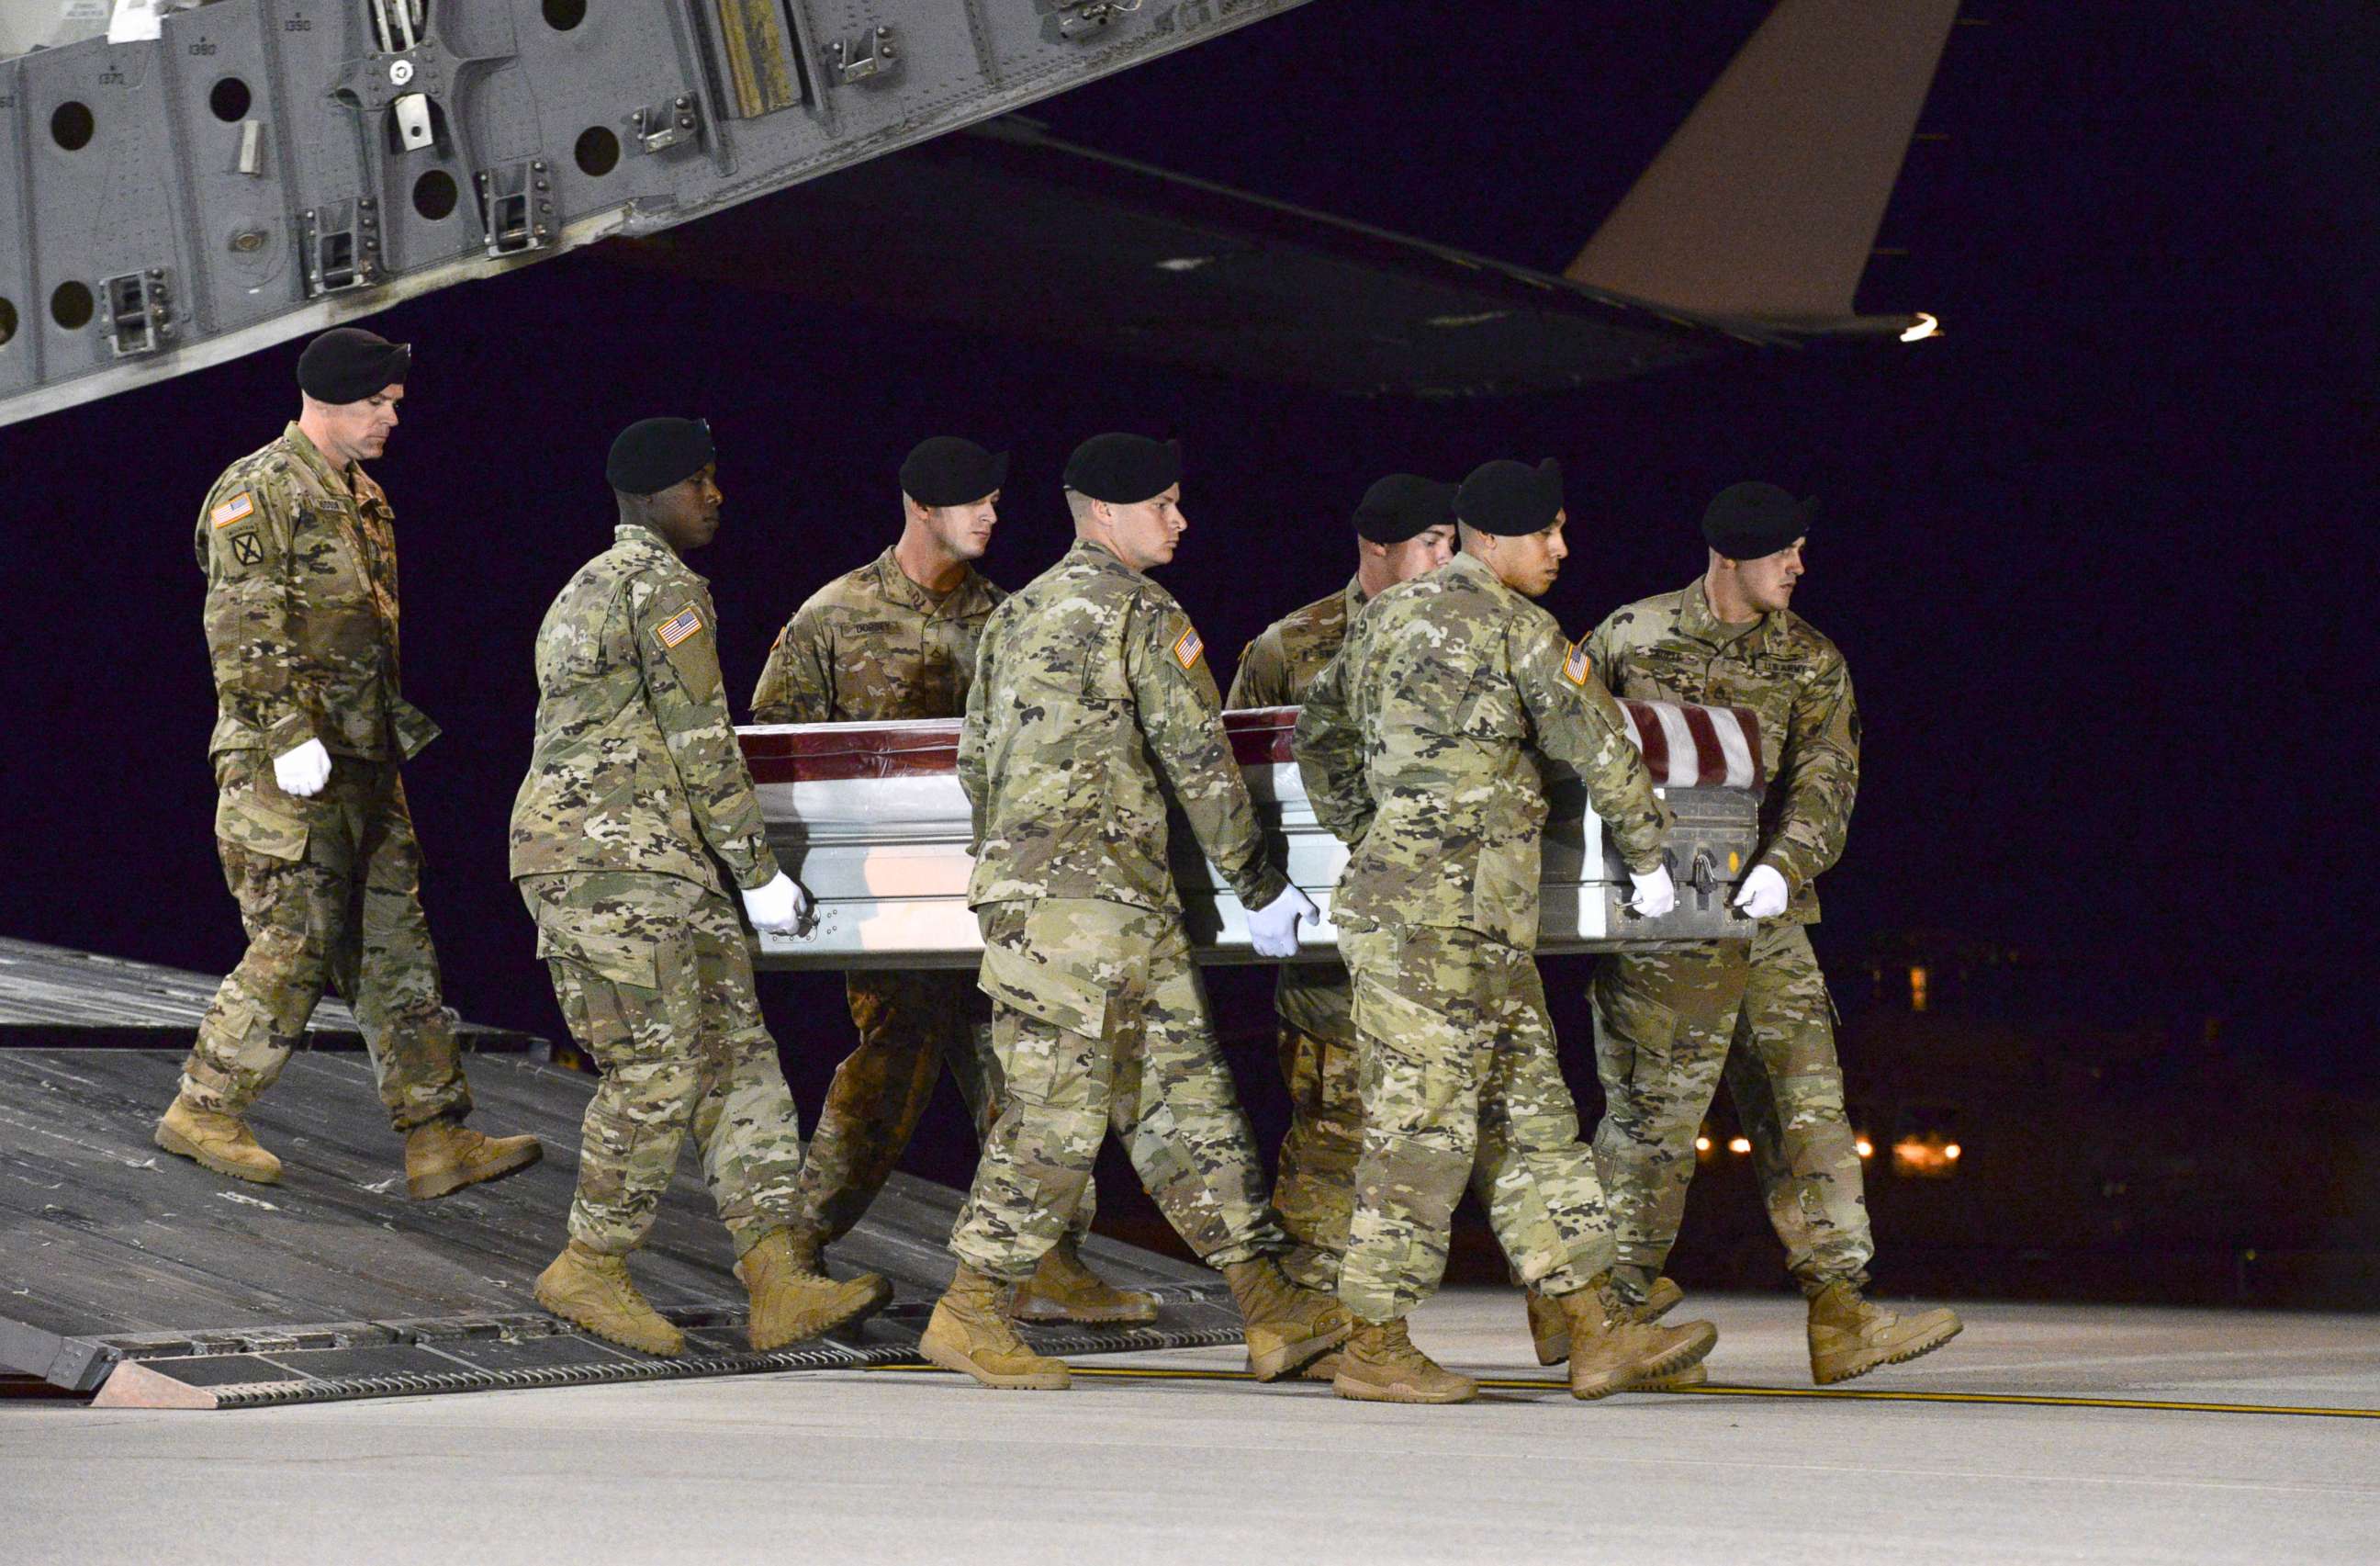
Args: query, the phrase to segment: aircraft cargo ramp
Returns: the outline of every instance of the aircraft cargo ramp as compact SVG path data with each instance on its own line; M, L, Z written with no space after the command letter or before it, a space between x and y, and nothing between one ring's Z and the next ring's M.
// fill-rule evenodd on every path
M691 1157L684 1161L637 1273L650 1299L688 1332L688 1353L666 1362L613 1348L570 1329L534 1305L532 1281L562 1243L589 1077L518 1057L479 1055L469 1064L480 1126L541 1136L546 1161L516 1177L427 1204L405 1196L398 1143L386 1126L364 1057L300 1051L249 1119L287 1165L284 1183L265 1188L225 1181L152 1145L152 1125L172 1092L181 1050L0 1048L0 1380L95 1394L100 1406L227 1408L421 1393L652 1380L914 1361L917 1337L953 1266L942 1247L960 1193L898 1175L863 1225L831 1253L835 1270L875 1269L895 1283L895 1303L853 1334L762 1355L746 1348L744 1292L730 1272L731 1250ZM1097 1239L1086 1248L1111 1279L1158 1292L1164 1308L1156 1327L1029 1331L1037 1347L1067 1355L1238 1342L1237 1315L1212 1272Z

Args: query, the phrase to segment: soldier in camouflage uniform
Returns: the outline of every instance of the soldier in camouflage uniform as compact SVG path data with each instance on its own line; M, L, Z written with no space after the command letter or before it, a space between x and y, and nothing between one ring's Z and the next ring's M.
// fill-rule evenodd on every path
M1595 1168L1560 1068L1536 961L1545 798L1540 760L1575 768L1630 868L1640 910L1658 916L1675 901L1661 853L1669 819L1615 704L1535 598L1548 589L1565 554L1560 470L1498 460L1473 472L1457 495L1463 551L1451 565L1386 590L1362 610L1342 651L1308 691L1295 742L1316 818L1351 846L1332 910L1354 981L1354 1019L1361 1039L1362 1150L1339 1296L1360 1324L1343 1353L1334 1389L1349 1399L1439 1403L1467 1401L1477 1384L1436 1364L1411 1343L1404 1319L1443 1276L1454 1209L1467 1183L1477 1193L1513 1268L1565 1310L1574 1343L1570 1389L1581 1399L1603 1397L1697 1363L1716 1339L1706 1322L1671 1328L1625 1319L1607 1291L1612 1247Z
M1362 1125L1350 981L1342 963L1284 964L1277 976L1278 1055L1293 1113L1280 1153L1272 1201L1294 1245L1281 1266L1290 1278L1311 1289L1333 1291L1345 1243ZM1234 710L1298 704L1314 679L1338 651L1356 610L1383 589L1446 564L1453 548L1453 485L1395 473L1371 484L1355 511L1359 570L1344 588L1269 625L1242 652L1226 705Z
M941 436L919 443L900 466L905 523L900 539L872 562L829 583L799 608L773 644L751 702L756 722L795 724L961 716L985 620L1006 594L974 569L989 544L1008 459L963 438ZM912 1137L945 1062L981 1133L998 1116L997 1067L990 1058L988 1005L968 973L926 971L852 973L846 978L847 1001L860 1043L837 1069L807 1152L793 1236L795 1249L810 1258L848 1231L868 1209ZM1016 1295L1015 1313L1021 1319L1111 1323L1153 1321L1158 1307L1152 1295L1115 1289L1090 1272L1078 1256L1095 1199L1089 1185L1074 1222Z
M1173 598L1142 573L1172 558L1181 530L1178 446L1111 434L1085 443L1068 462L1064 480L1079 536L1066 557L996 610L982 640L957 765L973 809L975 865L968 890L985 936L980 984L992 999L1004 1099L950 1243L961 1263L919 1345L928 1359L996 1387L1058 1389L1068 1384L1065 1365L1026 1350L1002 1314L1003 1291L1031 1275L1077 1207L1105 1132L1112 1124L1152 1196L1191 1248L1223 1273L1244 1314L1252 1368L1264 1380L1302 1370L1344 1338L1346 1317L1330 1299L1289 1283L1273 1259L1287 1244L1263 1193L1261 1166L1211 1029L1167 857L1169 794L1247 911L1252 942L1264 955L1287 956L1313 907L1268 859L1252 802L1220 722L1220 702L1197 634Z
M532 758L512 811L510 868L534 922L566 1025L603 1073L588 1110L567 1247L536 1282L539 1303L600 1337L655 1354L679 1353L684 1337L637 1291L625 1263L647 1234L690 1129L750 1298L749 1339L755 1350L771 1350L857 1319L891 1295L879 1277L832 1282L791 1244L802 1157L795 1109L756 1002L748 933L726 893L732 881L754 924L776 931L799 927L808 899L774 860L729 716L714 643L716 615L704 581L680 557L716 535L721 500L707 423L665 418L632 424L614 444L606 468L620 512L613 544L578 571L549 607L535 643L539 700Z
M1598 1068L1608 1108L1594 1143L1615 1217L1622 1291L1642 1291L1658 1273L1677 1234L1694 1163L1694 1138L1722 1072L1740 1115L1772 1223L1809 1303L1813 1376L1827 1384L1933 1351L1961 1329L1947 1309L1897 1318L1863 1299L1873 1245L1824 982L1805 930L1819 918L1815 879L1841 855L1857 787L1860 726L1850 677L1840 651L1787 606L1803 569L1802 546L1815 506L1772 485L1745 483L1720 492L1704 518L1710 556L1705 575L1682 590L1634 603L1608 616L1585 644L1590 662L1613 691L1626 698L1750 707L1758 714L1766 777L1760 846L1733 901L1757 926L1749 944L1716 943L1604 959L1594 980Z
M318 337L300 357L301 414L276 440L229 467L209 494L196 530L197 559L207 581L204 623L220 704L210 747L219 789L215 833L227 883L239 906L249 946L204 1013L175 1100L153 1132L158 1145L224 1175L264 1184L280 1180L280 1160L257 1144L242 1117L278 1077L326 985L334 982L358 1017L391 1124L405 1137L408 1193L419 1200L526 1168L542 1154L534 1137L487 1138L461 1124L471 1105L418 888L421 861L398 769L437 736L437 726L399 694L397 579L393 516L384 493L358 463L381 456L396 420L411 349L349 327Z

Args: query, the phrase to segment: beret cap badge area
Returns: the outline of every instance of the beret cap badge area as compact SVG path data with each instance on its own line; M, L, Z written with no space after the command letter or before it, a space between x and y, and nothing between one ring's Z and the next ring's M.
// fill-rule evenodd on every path
M1702 530L1706 543L1723 557L1738 561L1759 559L1782 551L1806 534L1820 505L1815 496L1798 499L1779 485L1749 480L1728 486L1714 496L1703 514Z
M651 495L692 477L715 459L715 444L707 420L662 417L638 421L620 433L610 448L605 470L608 483L616 491L633 495Z
M362 401L406 379L410 365L411 345L393 343L372 332L354 327L338 327L315 336L299 355L297 380L307 396L325 404L343 405Z
M1480 465L1464 479L1456 495L1455 508L1462 522L1477 532L1498 536L1520 536L1538 532L1550 526L1563 508L1562 475L1559 463L1549 457L1534 467L1512 459L1495 459Z
M972 441L954 436L934 436L915 446L899 467L902 492L923 506L940 508L970 505L1004 487L1009 466L1009 453L993 453Z
M1179 482L1182 471L1182 453L1179 440L1160 441L1133 434L1112 433L1091 437L1076 447L1064 467L1063 487L1094 499L1120 506L1146 502Z

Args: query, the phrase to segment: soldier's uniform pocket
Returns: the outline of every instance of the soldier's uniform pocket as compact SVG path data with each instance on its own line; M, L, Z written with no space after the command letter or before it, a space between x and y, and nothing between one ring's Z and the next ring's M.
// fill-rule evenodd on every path
M1088 966L1066 960L1066 954L1039 951L1029 936L1026 906L1005 905L986 911L984 917L986 949L978 975L978 987L996 1003L1064 1031L1097 1039L1106 1035L1111 995L1109 987Z
M304 859L310 832L305 819L262 800L250 788L227 788L219 792L215 828L219 841L234 844L249 852L290 863Z
M560 920L539 919L537 955L540 960L563 958L612 983L650 990L657 988L657 942L650 936L599 929L565 928Z

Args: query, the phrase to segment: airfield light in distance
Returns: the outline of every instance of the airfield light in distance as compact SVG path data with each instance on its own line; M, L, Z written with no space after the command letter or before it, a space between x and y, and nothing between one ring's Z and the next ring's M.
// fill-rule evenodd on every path
M1940 335L1941 330L1938 319L1931 313L1920 312L1915 314L1913 324L1903 329L1899 339L1903 343L1914 343Z

